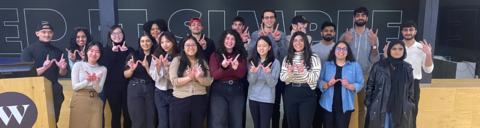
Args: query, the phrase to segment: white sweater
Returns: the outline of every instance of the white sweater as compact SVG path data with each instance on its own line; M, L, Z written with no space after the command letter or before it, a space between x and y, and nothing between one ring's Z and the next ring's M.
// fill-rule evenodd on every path
M167 70L162 64L160 68L162 69L157 69L156 65L155 67L155 62L152 57L152 59L149 71L150 73L150 75L155 82L155 87L159 89L160 90L166 91L168 89L173 89L173 86L169 78ZM169 66L171 63L172 62L169 62Z
M76 91L83 89L93 89L98 93L102 92L107 73L107 68L103 66L99 66L98 64L92 65L86 62L78 62L74 64L71 74L71 78L73 90ZM93 75L94 72L97 76L100 73L102 73L100 77L100 81L98 83L93 81L93 80L89 82L86 80L87 75L86 71L92 75Z

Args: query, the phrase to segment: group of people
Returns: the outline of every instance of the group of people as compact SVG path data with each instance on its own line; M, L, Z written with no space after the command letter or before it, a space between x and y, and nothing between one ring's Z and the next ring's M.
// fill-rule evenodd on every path
M277 29L275 9L264 9L261 14L261 28L250 35L245 27L243 18L238 16L233 19L232 28L222 32L217 45L202 33L203 25L201 18L193 17L189 23L190 34L177 42L175 35L169 31L167 23L161 19L146 22L143 27L145 34L138 39L138 46L136 50L126 45L124 31L119 25L111 26L105 48L101 42L93 41L88 29L76 27L67 50L68 55L64 56L63 51L51 45L54 27L47 23L38 24L36 34L40 40L24 49L21 57L22 61L36 63L38 76L43 76L52 82L52 88L56 120L58 121L61 105L64 101L63 88L58 82L58 75L67 75L67 64L71 70L72 86L74 91L70 106L70 127L83 127L99 128L103 126L103 111L107 99L112 113L111 127L116 128L121 127L120 119L123 114L123 127L146 128L200 128L206 126L210 128L238 128L245 127L245 115L248 100L250 110L255 128L283 127L298 128L348 128L354 105L358 101L358 127L376 128L380 127L395 128L399 127L411 128L416 127L416 120L420 90L419 81L422 77L422 69L428 73L432 72L433 66L431 47L425 40L417 42L415 38L417 26L413 21L403 22L401 26L403 40L393 40L387 44L383 50L385 59L380 58L379 49L378 30L371 30L365 26L368 20L369 11L364 6L354 10L354 26L341 35L338 42L333 42L336 32L336 25L328 20L322 24L320 35L323 39L318 43L312 43L312 36L305 33L309 23L303 15L295 16L291 21L290 36ZM280 124L280 104L283 98L284 113L283 124ZM359 98L355 101L355 94Z

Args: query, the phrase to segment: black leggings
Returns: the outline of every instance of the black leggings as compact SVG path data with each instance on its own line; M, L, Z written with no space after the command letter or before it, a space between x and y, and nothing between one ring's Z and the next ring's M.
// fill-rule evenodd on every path
M265 103L249 100L249 105L252 117L254 124L254 128L270 128L270 120L272 116L273 110L273 103Z
M351 117L351 113L354 111L352 110L344 112L346 113L340 112L329 112L326 110L322 108L323 110L323 128L348 128L349 126L350 119Z

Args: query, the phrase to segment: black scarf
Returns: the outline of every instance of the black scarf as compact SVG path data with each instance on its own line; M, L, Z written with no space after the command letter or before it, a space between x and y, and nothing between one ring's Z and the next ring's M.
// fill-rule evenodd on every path
M391 85L390 94L387 106L387 112L392 114L390 115L395 115L397 116L392 116L392 120L396 125L401 123L401 116L403 112L403 100L409 100L403 98L404 96L405 84L407 79L407 75L404 66L404 62L403 62L406 57L406 51L405 44L400 40L395 40L390 43L390 44L387 51L388 52L388 56L387 60L389 63L388 65L392 72L391 73ZM402 57L398 58L394 58L392 57L390 52L393 46L398 45L396 44L401 44L404 49L404 53Z

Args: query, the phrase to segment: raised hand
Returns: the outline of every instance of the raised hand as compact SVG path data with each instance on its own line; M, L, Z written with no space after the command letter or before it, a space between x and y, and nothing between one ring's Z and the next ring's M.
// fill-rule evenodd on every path
M248 32L248 28L250 27L247 27L243 33L242 32L241 37L243 42L247 42L247 41L249 37Z
M303 73L304 71L304 66L303 68L304 63L303 65L304 61L302 60L300 65L298 65L294 64L295 67L297 67L297 72L299 73Z
M129 67L131 71L135 70L138 65L138 61L136 62L134 62L134 60L133 55L130 60L129 60L127 64Z
M201 69L201 65L200 65L195 69L191 69L196 71L194 71L195 77L196 78L198 78L196 79L200 78L200 76L203 72L202 67Z
M143 61L138 60L136 61L142 64L142 66L143 66L147 69L145 70L149 70L149 64L147 60L147 56L146 54Z
M270 65L273 63L271 62L265 67L262 65L259 66L262 67L263 71L266 73L270 73L271 71Z
M53 60L60 69L65 69L67 65L67 62L66 64L64 57L63 59L64 54L62 54L61 57L60 61L54 60Z
M53 63L51 62L56 60L55 59L51 60L49 60L49 56L48 53L46 59L43 64L43 68L48 69Z
M164 56L160 55L160 59L153 55L152 54L153 61L154 62L152 62L154 66L158 69L159 69L161 65L161 61L160 63L159 60L160 62L163 57Z
M114 52L118 52L120 48L118 45L117 47L113 41L112 43L112 51Z
M263 23L261 25L261 30L258 34L258 37L265 36L267 36L267 34L264 30Z
M251 65L250 72L255 73L257 73L260 66L260 65L257 67L256 68L253 62L254 61L251 61Z
M92 75L88 72L86 70L85 72L87 75L86 80L89 82L91 82L93 79Z
M165 58L164 56L161 60L162 63L165 68L168 68L169 64L169 62L167 58L168 58L168 52L165 56Z
M101 74L103 74L103 72L100 73L96 75L95 76L95 72L92 76L94 78L92 78L94 83L99 83Z
M76 50L72 53L69 49L66 48L66 51L69 53L68 58L73 62L77 61L76 60L76 56L75 56L78 50Z
M222 64L223 68L227 68L231 62L229 61L232 59L227 59L224 54L222 54L224 59L222 62Z
M85 53L86 51L85 50L86 46L84 46L83 50L79 52L78 50L74 50L79 53L79 55L83 61L85 58Z
M427 55L431 55L432 48L430 44L429 45L425 39L423 40L425 41L420 41L420 43L421 43L423 47L422 48L418 47L417 48L421 50Z
M383 54L386 59L388 56L388 50L387 52L390 42L389 40L388 42L383 49Z
M294 66L287 64L286 63L287 67L287 73L289 74L293 72L294 70ZM294 65L295 65L295 64L294 63Z
M239 53L233 61L231 59L230 61L232 65L232 68L235 70L238 68L239 64L238 60L237 60L240 55Z
M335 75L332 75L332 77L329 81L327 85L329 87L333 86L333 85L339 81L341 81L341 79L334 79Z
M203 49L206 49L207 45L207 43L205 39L205 33L200 41L199 39L198 41L200 45L201 45Z
M127 51L128 49L128 47L126 47L125 42L124 40L122 47L121 45L120 50L123 51Z
M351 41L355 36L354 34L353 36L353 30L351 30L349 31L347 27L344 39L345 42L350 43Z
M372 45L372 46L376 46L377 40L378 29L377 28L375 33L374 34L373 30L370 29L370 34L368 36Z
M193 79L195 76L195 70L189 68L191 67L187 66L187 72L186 70L187 76L191 79Z
M345 75L343 80L339 80L341 81L343 86L348 89L352 91L356 90L355 89L354 85L348 83L348 81L346 77Z

